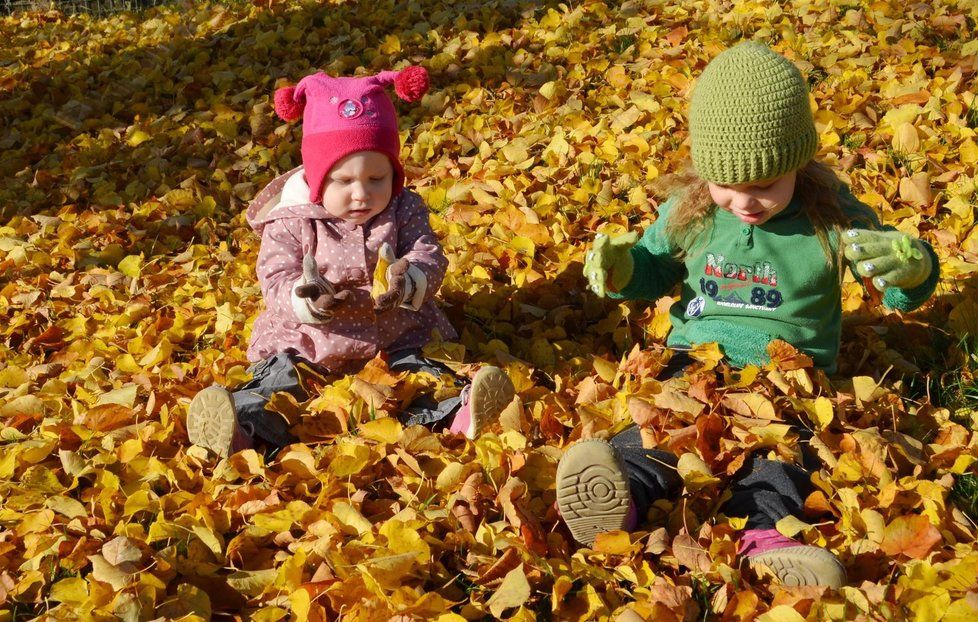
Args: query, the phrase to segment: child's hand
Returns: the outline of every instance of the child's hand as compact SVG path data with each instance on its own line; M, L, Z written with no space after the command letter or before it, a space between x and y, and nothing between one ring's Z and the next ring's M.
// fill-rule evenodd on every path
M847 258L855 264L857 272L863 277L872 279L873 285L881 292L890 287L913 288L923 283L930 274L933 266L930 255L920 241L898 231L884 232L859 229L851 229L845 233L846 239L844 253Z
M309 253L303 257L303 274L301 282L293 288L296 297L308 299L311 314L319 321L326 321L332 318L334 308L349 297L350 289L337 292L333 284L323 277L319 271L318 266L313 254Z
M374 309L376 313L383 313L391 310L403 304L407 296L408 279L407 275L410 265L406 259L400 258L393 262L386 270L387 290L375 297Z
M614 292L620 291L631 281L634 265L630 250L638 241L640 237L639 232L632 232L611 238L604 234L597 234L591 248L587 253L584 268L584 274L588 280L590 289L600 297L604 297L608 290Z

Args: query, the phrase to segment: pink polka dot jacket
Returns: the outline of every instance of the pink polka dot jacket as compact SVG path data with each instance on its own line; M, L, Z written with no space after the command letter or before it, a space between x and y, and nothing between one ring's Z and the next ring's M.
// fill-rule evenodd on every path
M266 308L254 322L248 353L249 361L259 361L291 348L301 356L337 372L353 371L380 352L423 347L436 329L445 340L457 339L457 334L433 299L442 281L448 263L429 222L429 210L417 194L406 189L394 196L386 209L364 225L356 225L330 215L320 204L309 202L309 193L301 166L275 179L258 194L247 210L248 223L262 238L256 269ZM395 250L395 255L408 260L417 290L412 302L377 315L370 294L373 274L381 247L385 243ZM352 295L336 308L332 318L320 323L309 317L292 291L302 277L302 257L312 251L322 275L339 289L352 289Z

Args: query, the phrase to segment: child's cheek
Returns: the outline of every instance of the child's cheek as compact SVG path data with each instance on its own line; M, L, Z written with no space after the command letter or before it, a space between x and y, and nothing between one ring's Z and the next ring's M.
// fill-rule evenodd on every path
M723 190L711 184L708 188L712 199L715 204L720 207L726 209L728 202L726 195Z

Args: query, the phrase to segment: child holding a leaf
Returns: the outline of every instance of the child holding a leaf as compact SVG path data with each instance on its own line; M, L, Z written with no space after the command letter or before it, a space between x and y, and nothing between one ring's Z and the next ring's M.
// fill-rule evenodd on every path
M421 356L420 350L436 332L448 340L457 334L433 301L448 263L429 223L429 212L419 195L404 188L396 112L384 87L392 84L402 100L417 101L428 89L428 75L423 68L415 66L361 78L334 78L322 72L305 77L296 87L280 88L275 94L275 111L287 121L303 118L302 165L270 182L251 203L247 212L248 222L262 238L256 270L267 309L254 322L249 349L253 378L232 393L217 385L198 392L189 406L187 424L190 441L224 456L260 441L277 448L295 441L284 418L264 408L273 393L285 391L302 400L309 397L301 381L303 367L341 373L354 372L379 353L386 353L391 371L426 372L436 376L451 372L447 367ZM407 411L404 422L446 428L472 438L495 419L516 393L507 375L497 367L485 366L461 390L461 395L442 402L415 403Z
M675 351L668 370L680 372L691 360L684 351L698 344L717 342L733 367L768 363L767 344L779 338L811 357L815 366L831 374L835 370L842 326L841 286L845 265L881 294L884 306L903 311L913 310L931 297L939 277L938 259L929 245L881 223L826 166L814 160L818 142L805 81L794 64L759 42L746 42L721 53L705 69L694 88L689 111L692 169L678 178L682 186L658 210L658 220L640 236L636 231L612 238L599 234L586 256L585 275L592 290L600 296L655 300L682 284L680 300L671 308L672 329L666 344ZM557 497L561 515L577 540L589 545L600 531L633 528L656 499L676 496L682 483L675 470L676 457L668 452L644 449L638 428L633 426L606 443L597 439L578 442L563 455L558 468ZM801 467L752 455L735 477L723 513L748 519L739 546L749 563L770 567L784 583L840 586L846 581L844 567L831 552L784 537L774 527L780 518L799 515L812 486L808 472Z

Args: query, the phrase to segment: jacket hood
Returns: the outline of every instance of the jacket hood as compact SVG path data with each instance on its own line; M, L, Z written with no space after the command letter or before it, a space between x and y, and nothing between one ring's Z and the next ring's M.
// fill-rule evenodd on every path
M304 168L300 166L276 178L261 191L249 205L246 214L247 222L260 237L265 224L278 219L289 218L334 219L321 204L309 202L309 188L304 177Z

